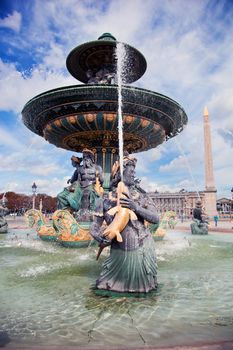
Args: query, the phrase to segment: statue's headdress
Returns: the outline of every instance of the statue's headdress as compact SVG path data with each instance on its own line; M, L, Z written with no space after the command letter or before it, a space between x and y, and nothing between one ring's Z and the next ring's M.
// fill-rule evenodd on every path
M95 154L92 150L85 148L83 150L83 156L88 155L90 158L91 156L91 158L94 163L95 159Z
M124 169L127 165L133 165L135 168L137 161L137 159L131 155L126 151L124 152L123 161L123 165ZM113 178L120 169L120 163L118 159L113 165L112 168L112 172L111 177Z
M134 157L128 154L129 155L124 155L123 160L123 166L126 167L128 165L133 165L135 168L137 161L138 160Z

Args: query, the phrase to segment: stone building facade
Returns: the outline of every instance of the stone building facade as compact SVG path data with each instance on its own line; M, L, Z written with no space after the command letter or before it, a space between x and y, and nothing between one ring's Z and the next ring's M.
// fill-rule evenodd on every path
M149 192L148 194L155 204L159 214L162 214L167 211L171 210L175 212L178 217L191 218L192 214L192 210L195 206L196 201L199 199L202 201L203 207L205 206L205 191L195 192L182 190L174 193L169 192L165 192L161 193L157 192Z
M217 208L218 212L220 215L223 214L231 214L233 211L233 200L232 200L228 198L221 198L217 200Z

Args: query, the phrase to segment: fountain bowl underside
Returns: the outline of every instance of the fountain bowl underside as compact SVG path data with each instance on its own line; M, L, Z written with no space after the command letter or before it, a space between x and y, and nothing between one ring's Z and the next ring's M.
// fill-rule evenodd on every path
M33 132L43 137L49 142L59 147L78 152L82 152L83 148L87 147L91 149L107 148L118 149L118 129L117 131L118 120L117 114L118 108L118 85L99 85L77 85L60 88L48 91L37 96L30 100L25 106L22 112L23 120L24 124ZM182 107L175 101L164 95L147 90L123 85L122 92L123 105L122 107L124 131L124 147L130 153L134 153L148 150L157 146L164 141L176 135L181 132L188 119L186 114Z

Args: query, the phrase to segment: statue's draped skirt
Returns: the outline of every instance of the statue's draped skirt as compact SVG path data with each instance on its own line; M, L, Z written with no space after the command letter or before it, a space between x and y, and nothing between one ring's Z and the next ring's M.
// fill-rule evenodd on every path
M102 271L96 283L96 288L114 292L133 293L147 293L157 288L157 268L155 248L153 239L149 233L143 240L140 246L133 250L121 249L116 244L111 247L110 255L104 263Z

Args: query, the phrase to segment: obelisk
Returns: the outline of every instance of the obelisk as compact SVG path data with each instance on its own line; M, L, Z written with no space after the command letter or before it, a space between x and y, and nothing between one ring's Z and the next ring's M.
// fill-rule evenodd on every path
M207 107L206 108L205 106L203 115L204 123L204 150L205 172L205 211L208 216L213 220L213 216L217 214L216 203L216 193L217 191L215 185L213 167L212 149L211 138L211 132L210 128L209 115Z

